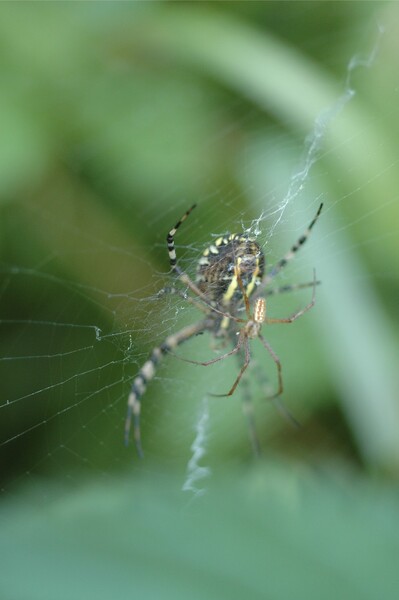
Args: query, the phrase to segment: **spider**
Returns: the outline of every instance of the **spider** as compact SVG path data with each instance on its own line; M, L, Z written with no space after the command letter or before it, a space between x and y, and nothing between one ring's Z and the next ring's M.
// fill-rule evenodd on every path
M174 287L164 288L158 295L170 293L179 295L202 312L205 318L167 337L161 345L155 348L134 379L128 399L128 407L125 428L125 444L128 446L132 419L136 449L139 457L143 457L140 424L141 399L163 356L168 353L173 353L176 348L193 337L207 331L215 337L233 343L233 349L213 359L203 362L181 359L191 363L208 366L235 354L242 356L243 360L239 373L228 392L224 394L211 394L219 396L232 396L250 363L250 340L258 338L270 355L276 366L278 386L276 392L269 398L276 398L283 393L282 369L280 360L261 332L263 324L292 323L313 307L315 298L316 276L313 271L313 282L286 286L266 290L267 286L295 255L308 238L322 210L323 204L319 206L316 214L304 233L277 264L265 275L265 255L256 240L248 235L235 233L220 237L204 251L198 262L195 282L190 278L177 262L174 238L177 231L197 205L193 204L167 234L167 246L171 270L177 275L177 279L185 288ZM266 296L296 290L306 287L313 287L311 302L287 318L272 318L267 316ZM248 414L254 449L258 448L254 427Z

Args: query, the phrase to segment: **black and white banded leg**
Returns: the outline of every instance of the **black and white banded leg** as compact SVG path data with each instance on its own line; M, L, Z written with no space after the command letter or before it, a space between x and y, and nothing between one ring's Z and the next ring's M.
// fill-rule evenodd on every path
M299 284L289 284L269 289L264 291L263 296L266 297L283 294L284 293L290 293L316 285L320 285L321 281L310 282Z
M182 273L180 269L177 265L177 260L175 246L174 241L174 237L178 229L181 225L187 218L196 206L194 203L186 212L176 224L169 232L167 236L167 245L169 257L171 268L179 274Z
M181 344L206 330L209 324L207 320L203 320L195 324L187 326L175 334L168 336L161 346L154 348L148 360L146 361L133 381L132 387L128 399L128 407L125 425L125 445L129 445L129 441L132 419L133 425L134 438L137 451L139 457L143 458L143 451L141 441L140 419L141 405L141 398L145 392L148 384L155 376L156 370L163 356L174 349Z
M170 264L172 269L178 276L180 281L185 285L209 307L213 309L209 301L187 274L183 271L177 263L177 258L174 240L174 236L181 225L187 218L197 205L193 204L170 231L167 236L167 246Z
M304 245L308 238L321 213L323 207L323 203L321 203L315 216L303 234L285 255L276 264L266 276L254 295L254 298L264 294L264 289L281 270L293 259L300 248ZM309 284L304 284L303 287L305 287ZM314 285L313 283L309 285Z

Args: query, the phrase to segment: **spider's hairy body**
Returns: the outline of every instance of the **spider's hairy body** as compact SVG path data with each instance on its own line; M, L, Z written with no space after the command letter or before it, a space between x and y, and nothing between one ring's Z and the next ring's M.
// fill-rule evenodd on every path
M198 263L196 281L199 289L205 295L209 302L219 308L235 313L237 308L244 305L243 295L237 280L237 265L239 265L242 284L248 298L263 279L265 261L264 254L256 240L241 234L231 234L224 237L218 238L215 242L205 249Z
M322 203L315 216L304 233L269 273L265 274L265 256L258 242L247 235L235 233L220 237L205 249L197 264L196 277L194 281L182 270L177 261L174 239L177 230L187 218L196 205L191 207L168 233L167 244L170 265L180 284L186 287L186 291L177 287L165 288L160 292L178 294L205 314L203 320L190 325L167 337L159 347L155 347L133 381L128 400L128 410L125 427L125 442L128 443L132 419L138 456L142 456L140 423L141 399L163 356L174 351L181 344L199 334L209 331L215 338L223 337L234 345L232 350L213 359L201 363L183 358L186 362L208 366L235 354L244 362L237 377L228 393L221 396L232 396L250 362L250 340L257 338L269 353L277 368L278 388L275 394L268 397L275 398L283 393L283 385L281 364L277 355L260 332L264 324L291 323L313 307L315 300L315 287L317 283L314 272L313 282L280 287L276 289L264 289L295 255L298 250L306 241L322 210ZM312 300L302 309L287 318L271 318L267 316L265 296L304 288L313 286ZM248 397L244 402L255 453L260 451ZM250 297L254 305L251 309Z
M212 244L205 249L197 264L196 284L201 292L210 304L220 310L227 312L233 316L237 316L244 306L244 299L242 290L238 281L239 276L246 296L249 297L261 282L264 274L265 257L261 248L254 238L241 234L233 233L219 238ZM225 337L234 322L227 316L222 317L215 312L210 315L214 320L212 330L216 337Z

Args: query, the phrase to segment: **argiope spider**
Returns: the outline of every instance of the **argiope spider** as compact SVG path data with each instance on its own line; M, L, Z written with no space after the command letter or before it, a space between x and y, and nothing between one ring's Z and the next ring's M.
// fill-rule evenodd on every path
M201 321L185 327L178 332L167 337L161 346L155 348L134 379L128 399L128 408L125 429L125 443L128 445L132 418L137 455L143 456L140 425L141 399L155 373L162 356L167 353L173 353L178 346L193 337L206 331L211 333L217 338L224 338L231 341L234 346L232 350L206 362L200 362L183 359L187 362L208 366L235 354L243 354L244 361L237 377L227 394L211 394L222 396L232 396L250 362L250 340L258 338L269 353L277 367L278 389L270 398L275 398L283 393L282 367L279 358L261 333L262 324L291 323L313 307L315 300L315 287L318 282L314 271L313 281L308 283L285 286L269 290L265 289L272 280L287 264L307 239L321 212L323 204L319 206L317 213L304 233L281 260L274 266L268 274L264 275L265 259L264 254L258 243L248 235L240 234L232 234L219 238L204 251L198 262L195 282L185 273L177 263L174 239L177 230L196 206L195 203L167 234L167 243L170 265L178 280L192 292L193 296L189 296L183 289L172 287L161 290L160 294L169 293L178 294L205 314ZM271 318L267 316L265 296L292 291L312 286L312 300L302 309L287 318ZM250 423L254 447L258 448L254 426ZM244 309L247 318L239 317ZM252 312L250 301L251 295L254 301Z

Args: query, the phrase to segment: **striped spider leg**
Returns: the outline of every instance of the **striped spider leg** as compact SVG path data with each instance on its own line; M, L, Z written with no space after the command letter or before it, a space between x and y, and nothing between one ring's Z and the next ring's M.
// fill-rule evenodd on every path
M285 285L277 288L265 289L280 272L295 256L298 251L306 242L310 235L311 231L316 223L322 211L323 204L321 202L315 216L303 234L298 239L294 245L290 249L276 264L264 278L262 282L258 287L254 295L254 298L262 295L267 296L276 295L282 293L293 292L311 286L318 285L322 282L319 281L300 284Z
M150 356L141 368L137 376L134 378L128 400L128 406L127 415L125 423L125 445L129 445L129 440L132 418L134 437L137 453L140 458L144 456L141 440L140 415L141 409L141 398L145 392L148 384L154 377L157 368L163 356L172 351L181 344L206 330L208 326L206 319L182 329L178 332L167 337L163 343L159 346L154 348Z
M141 368L138 374L133 381L128 399L127 417L125 423L125 446L129 444L131 426L133 420L133 430L135 443L138 456L143 457L141 438L140 416L141 410L141 399L147 388L148 383L153 379L160 361L165 354L172 352L176 347L195 336L207 330L211 330L215 327L213 320L206 318L196 323L186 327L178 332L167 337L165 341L158 347L154 348L150 356ZM170 265L173 272L178 275L178 279L194 293L200 300L194 299L181 290L174 287L165 288L159 292L159 296L169 293L179 295L207 315L212 309L206 297L177 263L174 239L177 230L196 206L195 203L182 217L170 231L167 236L167 245Z

